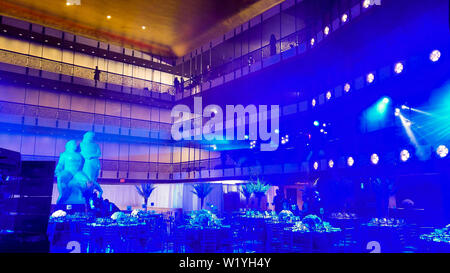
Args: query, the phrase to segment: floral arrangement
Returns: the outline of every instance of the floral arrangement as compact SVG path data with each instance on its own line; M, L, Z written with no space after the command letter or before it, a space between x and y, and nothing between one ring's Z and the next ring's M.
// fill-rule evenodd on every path
M447 225L447 226L441 229L436 229L432 232L428 234L424 234L420 235L420 239L428 241L432 241L442 243L450 243L450 224Z
M193 211L190 216L189 225L197 227L218 227L222 226L221 221L217 216L210 211L205 209L201 210Z
M294 218L294 214L289 210L282 210L278 215L279 219L283 221L289 221L293 219Z
M118 211L114 213L113 213L110 218L113 220L118 221L119 221L126 217L125 213L121 212L122 211Z
M305 216L303 219L300 223L296 223L295 229L297 229L296 231L318 232L333 232L342 231L338 228L335 228L330 225L330 223L322 221L317 215L313 215L312 214Z
M51 218L57 218L64 217L68 214L64 211L62 210L58 210L54 212L51 216Z
M322 221L317 215L313 215L311 214L306 216L305 216L302 221L303 225L304 223L310 231L315 231L319 229L323 224L322 225Z

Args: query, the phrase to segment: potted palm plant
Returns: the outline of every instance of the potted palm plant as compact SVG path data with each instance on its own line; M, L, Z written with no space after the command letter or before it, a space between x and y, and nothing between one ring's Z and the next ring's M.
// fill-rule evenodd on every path
M261 182L260 178L257 178L256 182L252 182L253 193L257 199L257 202L258 208L261 208L261 201L262 197L264 197L271 186L270 185L263 182Z
M141 195L144 199L144 205L143 205L146 211L147 211L147 206L148 200L155 189L156 187L151 184L145 183L144 183L140 185L141 186L135 185L135 186L139 195Z
M210 194L212 190L213 189L209 183L197 183L192 186L193 188L192 193L193 193L200 199L201 203L201 205L200 209L203 209L204 200L206 197L206 196Z
M249 201L254 192L253 185L252 183L249 183L242 185L240 191L244 196L246 200L246 207L248 210L249 202Z

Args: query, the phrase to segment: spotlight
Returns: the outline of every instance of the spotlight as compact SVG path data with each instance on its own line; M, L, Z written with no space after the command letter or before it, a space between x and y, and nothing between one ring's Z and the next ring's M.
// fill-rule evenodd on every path
M404 68L402 63L400 62L396 64L394 70L397 74L399 74L403 71L403 67Z
M212 145L213 150L216 150L217 149L216 145Z
M279 129L275 129L275 133L278 134L279 134Z
M317 170L319 165L318 162L314 162L313 167L316 171Z
M314 123L314 126L318 127L319 125L319 121L314 121L313 125Z
M347 161L347 165L350 167L354 165L354 161L353 157L348 157Z
M437 155L439 155L440 158L443 158L447 156L448 154L448 149L445 145L442 145L438 146L438 147L436 151Z
M313 98L312 102L311 102L313 107L317 106L316 105L316 100L314 99Z
M323 133L324 131L324 129L320 129L320 132Z
M400 157L401 161L405 162L410 158L410 154L408 150L402 150L400 154Z
M329 90L326 94L326 96L327 100L331 99L332 94L331 93Z
M323 123L322 126L325 127L326 127L326 123Z
M439 50L436 50L432 51L430 55L430 59L432 62L436 62L440 59L441 55L441 52Z
M390 99L386 97L382 99L382 101L384 104L388 104L390 101Z
M348 15L347 14L343 14L341 18L342 22L345 23L348 19Z
M324 30L324 34L327 35L329 34L330 29L327 25Z
M401 107L403 110L408 109L409 109L409 107L405 105L402 105Z
M334 166L334 161L333 160L329 160L328 164L330 168L333 168Z
M395 108L395 116L399 116L400 114L400 109L399 108Z
M377 165L379 161L379 157L375 152L373 155L372 153L371 160L371 161L373 165Z
M146 26L143 26L141 27L143 31L144 30L146 29Z
M349 92L351 87L349 83L346 83L344 87L344 91L347 92Z
M363 5L363 7L367 9L371 4L371 0L364 0Z
M244 136L245 140L248 140L250 138L248 137L250 136L246 135Z
M108 15L106 17L108 20L112 18L110 17L112 16Z
M369 84L373 82L375 77L374 78L374 74L373 73L369 73L366 78L366 80Z
M313 46L315 42L315 40L316 39L312 38L310 44L311 42L311 46Z

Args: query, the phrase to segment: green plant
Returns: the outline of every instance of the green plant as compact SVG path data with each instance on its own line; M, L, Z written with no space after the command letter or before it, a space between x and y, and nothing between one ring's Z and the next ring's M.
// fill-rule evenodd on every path
M252 184L253 192L258 201L258 206L260 209L261 205L261 198L265 196L267 191L269 190L271 186L270 185L263 182L262 183L259 177L256 180L256 182L252 182Z
M144 199L145 210L147 210L147 206L148 200L152 193L155 189L156 187L151 184L145 183L143 184L141 184L140 187L136 185L135 186L139 195L141 195Z
M204 200L206 197L206 196L210 194L213 188L212 188L211 184L207 183L200 183L192 185L193 189L192 193L194 193L200 200L201 201L201 205L200 209L203 209Z
M240 191L244 196L246 199L246 206L248 209L249 201L254 192L253 185L252 183L249 183L242 185Z

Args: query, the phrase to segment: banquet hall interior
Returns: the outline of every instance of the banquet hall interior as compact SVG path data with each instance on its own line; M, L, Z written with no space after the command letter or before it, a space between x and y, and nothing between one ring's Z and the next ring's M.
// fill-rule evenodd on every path
M432 253L450 252L450 63L449 2L445 0L248 0L240 1L182 0L147 1L95 0L0 0L0 252L103 253Z

